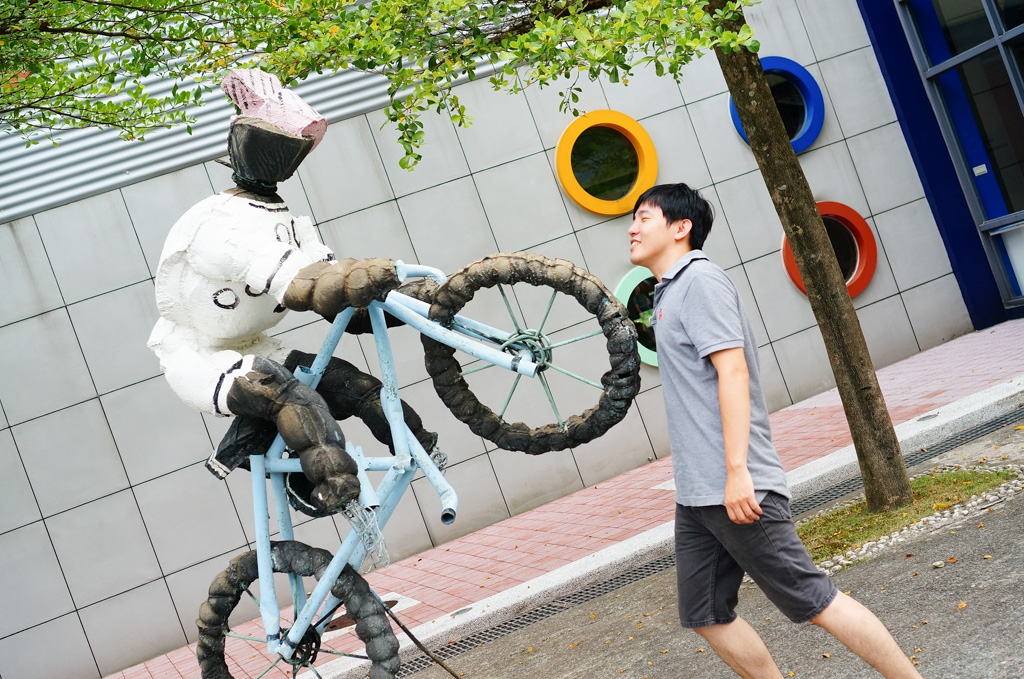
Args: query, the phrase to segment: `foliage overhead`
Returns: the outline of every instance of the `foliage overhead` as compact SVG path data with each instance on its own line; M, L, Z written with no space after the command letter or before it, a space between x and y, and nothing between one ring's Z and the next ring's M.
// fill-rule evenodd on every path
M431 109L448 113L456 124L467 125L470 119L452 87L458 81L486 75L496 89L516 90L527 85L560 84L563 110L577 114L578 78L606 76L612 82L627 81L634 69L650 62L658 75L679 77L681 67L709 48L758 50L748 25L731 32L721 25L754 0L730 0L723 11L709 12L704 0L217 0L5 0L0 8L0 124L32 141L60 129L97 126L117 128L126 139L140 139L147 130L188 121L186 105L202 103L203 94L213 88L229 68L240 64L257 65L291 84L313 73L332 73L347 69L379 74L387 79L390 103L385 112L398 129L405 168L417 163L424 134L420 114Z

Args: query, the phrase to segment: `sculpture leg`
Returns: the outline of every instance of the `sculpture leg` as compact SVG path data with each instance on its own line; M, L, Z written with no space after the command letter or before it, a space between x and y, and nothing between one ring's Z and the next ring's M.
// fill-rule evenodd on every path
M334 357L330 361L316 390L324 399L334 417L341 420L354 415L363 421L377 440L387 445L394 454L392 435L380 401L381 381L363 372L347 361ZM411 406L402 401L405 422L427 452L431 452L437 444L438 435L425 429L420 417ZM299 365L311 365L314 356L293 350L286 359L286 366L292 369Z
M304 474L314 486L311 500L325 510L332 512L337 511L359 496L359 485L356 464L344 450L345 438L323 398L313 390L299 382L287 368L263 357L254 357L252 368L247 374L234 378L227 396L227 405L232 414L263 419L274 423L288 447L298 455Z

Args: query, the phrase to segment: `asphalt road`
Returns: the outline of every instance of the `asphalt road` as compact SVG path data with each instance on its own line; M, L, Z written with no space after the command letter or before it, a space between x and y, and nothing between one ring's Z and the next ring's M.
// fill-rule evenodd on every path
M873 609L894 634L903 649L918 661L922 675L931 679L1020 679L1024 674L1024 500L1021 494L942 528L919 534L833 576L837 586ZM447 660L464 679L517 678L597 679L623 677L631 679L732 678L736 676L693 631L679 628L675 608L675 570L666 570ZM760 632L785 676L825 679L863 678L879 675L820 628L809 624L795 625L784 618L753 585L743 585L738 612ZM986 456L988 464L1024 461L1024 430L1015 430L1016 423L936 459L931 464L972 463ZM416 679L443 679L450 676L437 665L412 675Z

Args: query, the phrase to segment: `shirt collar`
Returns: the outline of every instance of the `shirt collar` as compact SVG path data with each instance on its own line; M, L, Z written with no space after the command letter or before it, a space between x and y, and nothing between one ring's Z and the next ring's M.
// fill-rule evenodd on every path
M701 259L707 260L709 258L699 249L694 249L689 252L679 259L662 277L662 283L671 280L686 268L690 264L694 261Z

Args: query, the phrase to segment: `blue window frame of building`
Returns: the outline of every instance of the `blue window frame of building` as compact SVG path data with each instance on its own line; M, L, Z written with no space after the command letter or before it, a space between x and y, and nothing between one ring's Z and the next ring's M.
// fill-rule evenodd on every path
M786 124L794 150L798 154L808 149L819 136L824 122L824 101L821 88L808 70L793 60L777 56L768 56L760 59L762 68L769 80L774 98ZM734 127L745 142L749 142L731 96L729 100L730 114Z

